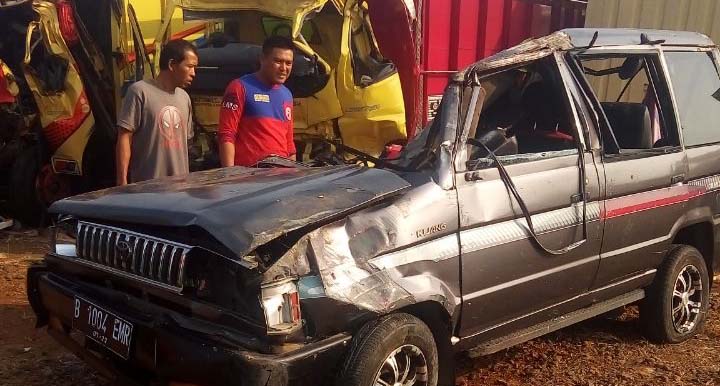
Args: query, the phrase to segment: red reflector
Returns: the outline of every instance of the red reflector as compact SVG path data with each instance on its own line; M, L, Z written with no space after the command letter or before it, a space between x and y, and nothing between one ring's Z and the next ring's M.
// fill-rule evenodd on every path
M61 33L67 45L72 46L78 42L79 38L76 27L72 5L68 0L62 0L56 4Z
M76 161L71 160L57 159L53 158L52 163L53 161L53 168L55 173L74 174L79 174L78 165Z
M290 304L291 308L292 322L295 323L299 322L301 319L300 307L299 296L298 292L292 292L288 294L289 296Z

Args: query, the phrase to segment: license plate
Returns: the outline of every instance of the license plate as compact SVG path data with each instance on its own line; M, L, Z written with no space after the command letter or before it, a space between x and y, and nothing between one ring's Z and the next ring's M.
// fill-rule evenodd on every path
M73 328L82 332L89 338L123 358L128 359L132 337L133 325L129 322L123 319L103 308L91 302L79 297L74 297L74 308L72 324Z

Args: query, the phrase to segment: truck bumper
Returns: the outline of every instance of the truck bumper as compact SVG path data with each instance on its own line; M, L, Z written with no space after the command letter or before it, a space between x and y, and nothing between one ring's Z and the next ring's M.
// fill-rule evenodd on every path
M28 270L27 287L30 303L38 318L38 327L46 325L51 336L105 376L121 384L164 384L174 382L205 385L273 386L307 384L319 384L343 355L352 336L346 334L339 334L308 344L295 345L294 349L278 354L268 354L256 349L262 345L256 337L238 332L228 332L226 328L193 318L136 298L130 304L126 293L108 290L101 293L48 271L45 266L33 266ZM123 359L72 329L73 304L76 296L89 300L133 324L133 335L128 359ZM224 339L231 335L232 339Z

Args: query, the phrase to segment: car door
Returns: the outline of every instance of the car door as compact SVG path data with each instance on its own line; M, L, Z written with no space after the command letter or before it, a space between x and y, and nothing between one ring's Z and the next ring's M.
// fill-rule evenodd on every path
M598 288L635 278L648 281L671 243L675 221L681 216L684 206L692 194L693 188L683 184L687 177L687 159L680 142L677 123L659 49L655 47L640 46L611 49L592 49L582 54L579 58L587 80L599 102L601 126L607 128L603 146L603 163L606 179L603 217L605 224L600 266L594 287Z
M337 94L344 114L338 119L339 130L344 144L378 157L387 144L396 141L404 141L407 137L405 117L405 108L399 74L394 64L383 57L377 44L370 21L367 5L357 0L345 0L339 63L337 67Z
M498 160L503 163L517 191L526 205L539 241L547 248L557 250L578 243L577 247L563 253L553 254L541 249L531 236L527 222L516 198L510 194L508 184L501 179L499 172L487 155L477 157L477 150L461 151L456 167L456 180L460 210L463 306L460 324L460 337L486 340L567 312L578 306L569 301L587 292L594 279L598 266L602 226L599 220L600 180L596 166L599 162L584 135L586 124L577 114L579 104L564 86L568 73L554 55L530 64L509 75L510 82L517 84L519 78L534 77L533 68L547 67L542 71L545 90L553 95L554 103L561 106L552 108L539 99L539 111L551 110L564 115L557 127L556 137L571 137L571 143L535 143L518 133L511 135L512 127L503 136L512 143L497 150L511 154L498 156ZM482 127L492 120L492 126L500 127L510 117L524 115L523 111L496 112L498 108L512 105L513 96L496 95L506 81L493 79L507 75L500 73L488 77L480 82L487 95L478 122L466 123L468 136L472 138L485 138L491 130ZM536 86L523 86L522 99ZM585 183L586 201L581 194L581 183ZM583 231L583 216L587 222L586 237ZM517 152L512 142L518 140ZM535 149L529 153L522 149Z

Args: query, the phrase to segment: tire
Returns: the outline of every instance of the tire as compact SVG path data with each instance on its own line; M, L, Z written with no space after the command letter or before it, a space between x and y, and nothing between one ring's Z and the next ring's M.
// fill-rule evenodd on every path
M349 352L339 372L336 382L337 386L376 386L378 377L391 385L396 384L422 386L436 386L438 381L438 354L433 336L429 328L420 320L412 315L401 313L388 315L365 325L353 339ZM405 374L405 383L400 382ZM391 359L394 359L394 370Z
M39 150L36 146L31 146L22 150L14 162L10 175L10 189L9 194L10 208L13 218L18 220L22 224L28 226L37 226L43 223L45 216L46 209L39 198L37 192L37 179L41 166Z
M641 323L648 339L658 343L680 343L690 338L700 331L706 319L709 301L709 277L705 261L699 251L693 247L685 245L673 245L659 269L655 280L646 290L646 298L640 303L640 313Z

